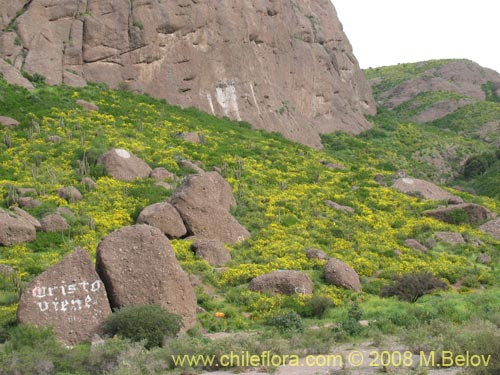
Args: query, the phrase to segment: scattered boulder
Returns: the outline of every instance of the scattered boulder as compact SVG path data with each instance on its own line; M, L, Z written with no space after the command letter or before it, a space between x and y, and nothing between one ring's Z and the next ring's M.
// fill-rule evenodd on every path
M17 273L15 269L10 266L4 264L0 264L0 274L6 276L16 275Z
M18 207L13 207L12 206L11 211L34 226L37 231L41 230L41 223L27 212Z
M75 215L69 208L64 206L61 206L56 209L55 213L59 214L69 222L67 223L75 222L77 219Z
M454 196L448 199L448 204L453 205L455 205L465 203L463 199L461 197L457 196Z
M65 218L58 213L54 213L46 216L42 218L40 222L41 224L41 230L44 232L62 232L66 230L70 229L70 225L68 223Z
M231 187L216 171L188 176L185 180L182 185L177 188L170 200L171 204L178 210L185 224L189 234L211 239L216 239L224 243L236 243L242 241L250 236L248 230L238 223L236 219L232 217L229 211L231 206L236 206L236 202L232 192Z
M0 246L8 246L20 243L35 241L36 235L36 229L34 225L20 215L0 209Z
M46 141L52 143L58 143L62 142L63 138L59 136L55 135L51 135L46 137Z
M202 139L198 132L187 132L189 133L184 133L179 136L184 140L184 141L192 143L196 143L198 144L202 143Z
M85 110L90 111L99 111L99 107L94 103L89 102L81 99L79 99L76 101L76 105L77 104L85 109Z
M416 195L420 196L425 199L436 200L444 200L446 201L459 198L448 192L436 185L430 182L423 180L406 177L397 179L392 186L399 191L408 195Z
M104 286L96 272L92 261L88 253L81 248L77 248L69 255L34 279L24 291L20 300L17 316L20 323L52 328L59 339L65 343L71 345L91 339L93 335L100 331L101 326L111 313L111 311Z
M330 200L325 200L325 202L324 203L331 208L332 208L335 210L347 213L353 213L355 212L354 208L347 206L341 205L337 203Z
M205 172L201 167L194 163L188 160L184 159L179 161L178 162L179 167L189 169L199 174L205 173Z
M18 199L18 203L20 207L27 208L34 208L39 206L43 203L37 199L35 199L31 197L21 197L19 198Z
M484 224L479 227L480 230L490 235L499 240L500 240L500 219L494 219L496 220L491 220Z
M269 292L275 294L293 295L294 294L312 294L313 284L309 276L302 272L293 270L278 270L271 273L262 275L252 279L249 285L249 289L258 292Z
M326 281L331 284L358 292L362 291L361 290L361 284L358 275L355 270L342 261L334 258L331 258L325 266L324 269L324 276Z
M323 251L319 249L315 248L311 248L306 250L306 257L309 259L328 260L329 258L329 256Z
M96 263L96 268L106 287L111 305L114 308L132 305L158 304L170 312L183 316L184 329L187 330L195 324L195 320L197 300L187 274L182 269L178 262L168 239L159 229L146 225L135 225L121 228L106 236L100 243L97 250Z
M11 128L16 127L20 125L20 122L12 118L4 116L0 116L0 125L2 125L5 127Z
M466 242L461 233L451 232L436 232L435 235L436 238L442 241L452 245L458 245L465 244Z
M329 162L325 160L321 160L320 163L326 167L326 168L334 170L345 170L346 168L346 166L341 164Z
M429 238L424 242L424 246L428 249L433 249L436 245L437 243L435 239L433 238Z
M94 190L97 186L97 184L92 178L88 177L84 177L81 182L82 182L82 184L90 190Z
M490 264L492 260L491 258L488 254L482 253L477 258L477 262L485 265Z
M141 178L148 177L152 171L148 164L131 153L123 149L112 149L104 154L98 159L97 163L103 165L108 175L116 179L124 181L131 181L137 178Z
M83 197L80 191L71 185L70 187L64 187L57 190L57 194L60 198L64 199L70 203L81 201Z
M163 188L169 191L175 189L175 186L171 184L161 181L159 181L155 183L155 186L158 186Z
M470 224L475 225L480 224L489 219L492 218L492 213L484 207L480 205L469 203L463 203L465 204L454 205L442 208L426 211L425 215L450 224L457 224L457 220L466 219Z
M217 240L202 238L195 240L191 247L195 254L201 258L207 261L210 265L215 266L222 266L231 260L231 254L224 244Z
M17 85L25 88L29 90L35 89L34 88L33 84L27 79L23 77L20 71L10 64L5 61L4 59L0 58L0 73L7 82L12 85Z
M424 252L428 250L427 248L418 241L415 239L407 239L406 241L405 239L404 245L415 250Z
M178 177L175 174L169 171L162 167L159 167L152 170L149 176L150 177L154 179L159 181L168 180L174 180Z
M17 192L20 197L32 196L31 197L38 195L36 189L32 188L17 188Z
M140 224L145 224L150 225L159 229L170 238L180 238L187 234L187 230L178 211L168 202L161 202L145 207L138 216L137 223Z
M387 183L385 181L385 176L382 174L376 174L373 179L374 181L382 186L387 187Z

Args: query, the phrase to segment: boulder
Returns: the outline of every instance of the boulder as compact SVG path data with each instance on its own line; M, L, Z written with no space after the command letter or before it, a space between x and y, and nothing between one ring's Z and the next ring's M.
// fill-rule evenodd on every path
M0 246L8 246L20 243L35 241L36 235L36 228L30 221L17 214L0 209Z
M231 254L224 244L217 240L205 239L206 238L201 238L195 240L191 247L197 256L207 261L210 265L215 266L222 266L231 260Z
M3 59L0 58L0 73L7 82L12 85L17 85L25 88L29 90L35 89L33 85L28 79L24 78L19 70L15 67L8 63Z
M159 181L155 183L155 186L158 186L166 190L170 191L175 189L175 186L171 184L167 183L163 181Z
M326 200L325 203L327 206L335 210L347 213L351 213L351 214L355 212L354 208L347 206L341 205L337 203L330 200Z
M406 241L405 239L404 245L415 250L424 252L428 250L425 246L421 244L418 240L414 239L407 239Z
M451 232L436 232L434 235L437 239L452 245L459 245L467 243L461 233Z
M491 263L492 259L488 254L482 253L477 258L477 262L486 265Z
M50 143L58 143L62 142L63 138L59 136L55 135L51 135L46 137L46 141Z
M108 175L116 179L124 181L131 181L137 178L141 178L148 177L152 171L148 164L131 153L122 149L112 149L104 154L98 159L97 163L103 165Z
M407 177L396 179L393 185L394 188L403 193L410 195L416 195L420 196L425 199L436 200L443 200L447 201L451 199L456 199L457 197L434 184L430 182L423 180Z
M343 288L350 289L356 292L361 292L361 284L358 275L355 270L342 261L332 257L324 267L324 276L327 283L335 285Z
M150 225L159 229L170 238L180 238L187 234L187 230L178 211L168 202L161 202L146 207L142 210L137 219L137 223Z
M62 232L66 230L70 229L70 225L68 223L65 218L58 213L54 213L46 216L42 218L40 222L41 224L41 230L44 232Z
M37 231L41 230L41 223L27 212L18 207L12 207L11 210L14 214L18 215L21 218L25 220L29 223L34 226Z
M78 202L79 201L83 199L83 197L80 191L71 185L70 187L64 187L57 190L57 194L60 198L64 199L70 203Z
M180 168L183 168L188 169L195 172L201 174L205 172L202 168L198 165L197 164L185 159L178 161L178 164Z
M158 167L154 169L150 173L149 177L159 181L168 180L174 180L178 177L175 174L169 171L162 167Z
M88 111L99 111L99 107L94 103L90 102L80 99L79 98L76 102L76 104L77 104L83 108Z
M260 292L267 292L275 294L293 295L294 294L312 294L313 288L313 284L309 276L302 272L291 270L278 270L271 273L262 275L252 279L249 285L249 290Z
M17 188L17 192L20 197L24 197L29 196L33 197L37 195L37 193L36 189L32 188Z
M202 143L202 139L199 134L198 132L187 132L189 133L184 133L180 136L184 141L192 143L196 143L198 144Z
M236 202L232 192L231 186L216 172L209 172L200 174L188 176L185 180L182 185L177 188L170 200L171 204L178 210L188 230L188 234L211 239L216 239L224 243L236 243L242 241L250 236L248 230L238 223L236 219L232 217L229 211L232 206L236 206Z
M11 128L16 127L20 125L20 122L10 117L2 116L0 116L0 125L5 126L3 127Z
M31 208L37 207L41 205L43 203L37 199L35 199L31 197L21 197L19 198L18 199L18 203L20 207Z
M17 316L20 323L52 328L59 339L67 345L71 345L90 340L94 334L100 332L101 326L111 314L111 310L103 283L96 272L92 261L88 253L81 248L77 248L73 252L32 280L20 298Z
M306 250L306 257L309 259L328 260L329 258L329 256L323 251L319 249L313 248L311 248Z
M500 240L500 219L493 219L495 220L491 220L484 224L479 227L480 230L486 233L499 240Z
M92 178L88 177L84 177L81 182L85 187L90 190L94 190L97 186L97 184Z
M146 225L134 225L119 229L106 236L98 246L96 258L96 268L106 287L112 308L134 305L158 304L168 311L182 316L185 330L191 328L195 323L197 300L187 274L183 271L176 258L173 250L168 239L159 229Z
M464 218L471 224L474 225L480 224L487 220L492 218L493 214L486 208L480 205L469 203L463 203L465 204L453 205L433 210L426 211L425 215L450 224L457 224L457 220Z

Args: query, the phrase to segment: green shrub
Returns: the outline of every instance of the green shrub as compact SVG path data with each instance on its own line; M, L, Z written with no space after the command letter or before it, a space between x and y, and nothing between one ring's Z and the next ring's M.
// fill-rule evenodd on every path
M405 274L396 278L394 283L386 286L382 288L381 295L383 297L397 296L401 300L412 302L414 302L419 298L432 291L438 289L445 289L447 285L429 272L423 272L421 273L417 273Z
M135 306L125 307L112 314L103 327L106 334L113 335L117 335L135 341L139 341L146 340L145 344L146 348L161 346L165 337L173 337L179 332L182 327L182 318L175 314L166 311L158 305L146 305L142 306Z
M301 318L299 314L293 311L291 311L278 315L274 316L268 319L267 324L271 326L276 327L279 331L284 332L294 331L303 332L303 323Z
M350 306L348 310L346 320L342 321L340 326L342 330L350 336L358 336L363 329L359 322L362 319L363 313L358 303L356 302Z
M451 224L457 225L469 222L469 218L467 212L460 208L459 209L455 209L445 213L445 216L444 221Z
M324 296L314 296L307 302L308 312L310 317L314 317L319 319L323 318L327 311L334 306L333 302L331 299Z

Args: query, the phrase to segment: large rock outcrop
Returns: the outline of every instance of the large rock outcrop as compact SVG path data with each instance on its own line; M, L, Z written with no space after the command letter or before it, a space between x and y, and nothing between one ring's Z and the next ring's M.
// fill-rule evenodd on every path
M31 74L41 73L49 84L66 83L77 87L86 81L104 82L113 87L125 87L144 92L182 106L195 106L210 113L252 123L255 127L279 132L288 138L312 146L320 146L319 134L341 130L356 134L371 127L363 115L375 113L375 105L371 93L330 0L306 0L294 2L280 0L230 1L204 0L200 1L184 0L155 1L149 0L45 0L17 1L0 0L0 19L2 26L11 25L1 36L0 57ZM16 13L24 7L24 11L16 19Z
M70 345L91 339L93 335L100 331L101 326L111 313L111 309L109 304L104 286L96 271L88 253L81 248L77 248L69 255L34 279L24 291L20 300L17 316L20 323L53 328L57 336L65 343Z
M268 292L274 294L282 294L286 295L301 294L312 294L313 288L313 284L308 275L302 272L293 270L278 270L271 273L262 275L252 279L249 285L249 289L253 291L264 292Z
M189 329L195 324L197 303L195 294L188 277L179 264L168 239L159 229L146 225L134 225L119 229L106 236L100 243L97 250L96 267L99 274L105 284L112 307L117 308L132 305L158 304L168 311L182 316L185 330Z

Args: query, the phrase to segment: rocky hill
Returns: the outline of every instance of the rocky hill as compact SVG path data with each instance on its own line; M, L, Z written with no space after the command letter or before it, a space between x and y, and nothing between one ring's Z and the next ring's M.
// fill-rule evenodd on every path
M83 86L88 81L105 83L114 88L124 88L137 92L143 92L184 107L197 107L209 113L249 122L256 128L279 132L289 139L320 148L320 134L340 130L355 134L371 127L363 115L376 113L370 88L363 75L331 2L327 0L298 2L274 0L220 2L213 0L196 1L186 0L167 1L137 0L98 1L68 0L30 0L2 1L0 6L0 70L9 81L29 85L19 74L40 75L51 85L63 83L73 86Z

